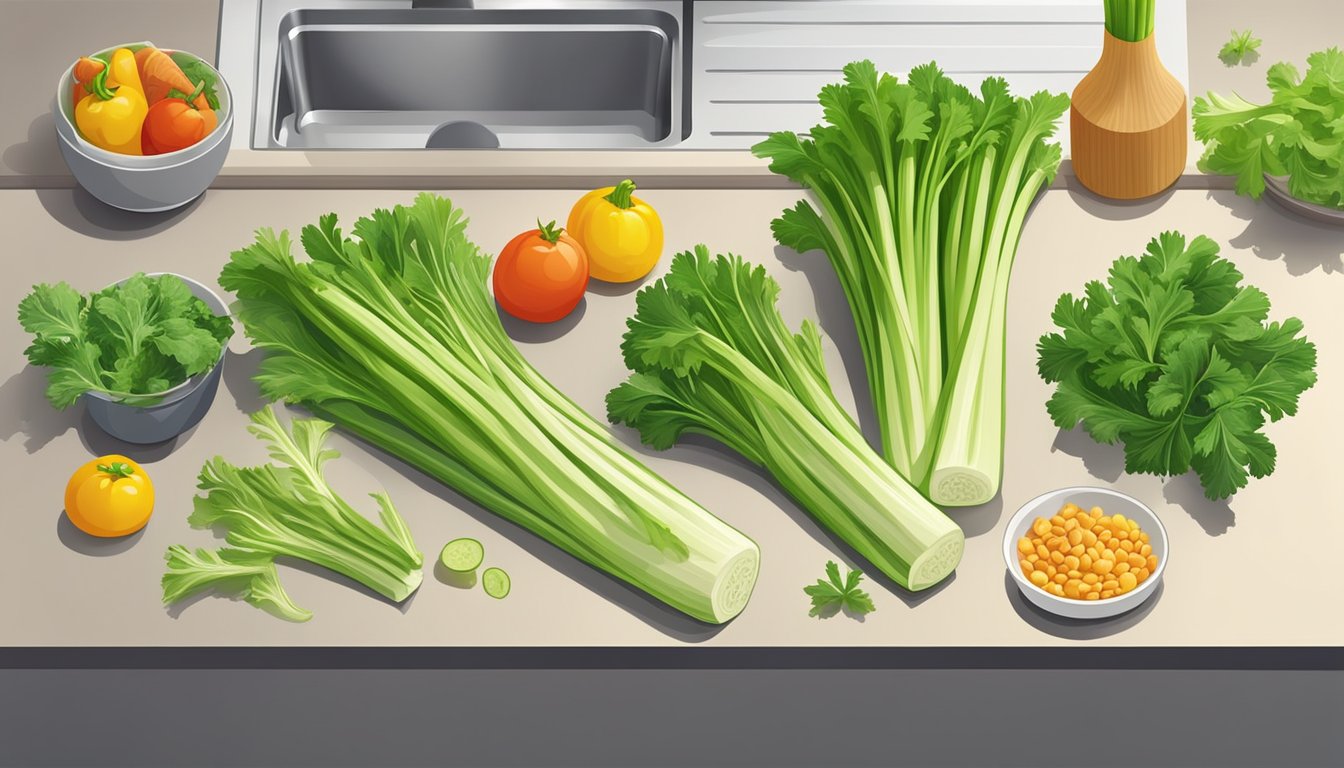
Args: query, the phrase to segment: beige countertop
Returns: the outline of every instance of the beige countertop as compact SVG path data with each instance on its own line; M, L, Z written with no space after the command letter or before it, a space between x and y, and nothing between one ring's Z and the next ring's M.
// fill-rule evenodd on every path
M510 150L489 152L457 151L301 152L234 150L214 186L221 188L276 187L400 187L435 188L588 186L620 173L638 178L645 187L741 186L782 187L788 183L769 174L761 161L742 151L640 151L573 152ZM219 0L132 0L117 3L113 13L105 0L0 0L0 64L31 76L12 79L6 109L0 112L0 188L68 187L74 185L57 150L49 109L55 78L73 57L116 41L147 40L207 56L215 54ZM1191 95L1235 90L1253 98L1264 94L1264 72L1269 63L1284 59L1301 63L1307 53L1341 43L1337 27L1320 22L1337 14L1336 0L1297 0L1273 5L1253 0L1187 0ZM1215 55L1233 28L1251 28L1265 40L1259 60L1250 66L1227 68ZM1201 146L1191 138L1190 172L1179 182L1182 187L1228 186L1225 179L1200 176L1194 168ZM1070 180L1067 163L1057 186L1067 186ZM71 24L71 19L98 18L98 24Z
M880 582L870 585L878 610L864 621L809 618L802 587L817 578L826 559L846 556L766 477L718 448L691 444L661 454L634 448L649 464L709 509L757 540L764 557L756 592L743 615L720 629L698 624L597 573L388 458L339 436L335 483L353 499L381 487L390 492L431 564L445 540L472 535L485 543L488 561L513 575L513 593L503 602L441 582L429 564L421 591L400 609L316 571L283 567L282 579L294 599L317 614L309 624L289 624L243 604L209 596L168 612L158 603L163 551L172 543L209 546L213 537L186 524L196 471L216 452L238 463L261 462L265 449L244 430L245 413L262 405L249 375L259 361L241 336L233 341L215 406L197 428L172 444L138 449L104 437L77 408L57 413L43 400L44 372L26 366L19 329L0 335L0 466L6 467L6 553L0 563L0 648L265 646L556 647L869 648L870 652L962 646L1000 649L1344 646L1334 543L1344 539L1344 523L1327 480L1339 469L1333 446L1343 417L1344 344L1341 340L1344 239L1335 231L1219 191L1181 190L1135 206L1112 206L1076 192L1047 191L1026 227L1010 297L1006 468L1001 496L988 505L951 513L969 535L965 556L953 580L915 597ZM1057 296L1101 275L1118 254L1139 252L1154 233L1170 228L1209 235L1274 302L1273 317L1299 316L1319 348L1319 384L1301 400L1301 414L1267 428L1279 451L1277 471L1223 504L1206 501L1192 476L1168 480L1123 474L1121 451L1052 427L1043 405L1050 391L1034 372L1034 346ZM0 287L0 307L14 307L33 282L64 280L92 290L135 270L175 270L212 283L230 250L248 243L255 227L295 228L334 210L345 225L373 208L411 200L406 190L213 190L177 213L128 218L101 206L80 190L0 190L0 223L7 235L9 276ZM1080 484L1116 487L1153 505L1169 531L1171 554L1162 590L1139 610L1115 619L1087 624L1054 620L1026 606L1008 579L999 553L1003 526L1018 505L1048 489ZM646 196L663 214L671 247L701 242L760 261L781 281L783 312L790 323L817 316L825 332L828 363L842 403L855 406L850 381L862 381L848 310L824 257L775 250L767 222L798 196L786 190L724 191L654 190ZM594 290L573 320L547 328L510 326L524 354L578 403L600 419L604 394L624 377L617 346L634 293ZM70 471L93 455L123 450L145 463L157 486L157 509L148 529L125 540L95 541L62 520L60 496ZM533 215L562 215L578 191L461 190L450 194L472 219L470 236L491 252Z

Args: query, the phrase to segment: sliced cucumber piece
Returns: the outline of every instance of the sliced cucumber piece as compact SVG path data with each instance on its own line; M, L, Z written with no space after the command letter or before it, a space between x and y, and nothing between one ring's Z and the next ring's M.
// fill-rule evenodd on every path
M507 573L500 568L492 567L485 570L482 575L482 584L485 592L490 596L497 599L502 599L510 593L511 581Z
M439 558L446 569L459 573L467 573L475 571L482 563L484 555L483 545L477 540L470 538L459 538L446 543Z

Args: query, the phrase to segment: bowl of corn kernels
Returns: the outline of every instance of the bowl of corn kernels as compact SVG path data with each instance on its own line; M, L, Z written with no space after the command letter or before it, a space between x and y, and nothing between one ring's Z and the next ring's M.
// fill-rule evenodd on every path
M1003 549L1006 566L1025 598L1045 611L1070 619L1096 619L1112 617L1136 608L1156 591L1166 564L1168 549L1167 534L1156 514L1139 500L1114 490L1091 487L1072 487L1046 493L1024 504L1010 520L1005 531Z

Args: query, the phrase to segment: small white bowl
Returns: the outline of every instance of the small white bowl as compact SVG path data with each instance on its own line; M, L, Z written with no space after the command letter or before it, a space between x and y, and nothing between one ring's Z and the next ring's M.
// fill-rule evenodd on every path
M1038 607L1053 614L1072 619L1098 619L1112 617L1136 608L1155 592L1165 569L1168 557L1168 538L1159 518L1151 509L1133 497L1110 489L1091 487L1070 487L1043 494L1024 504L1009 521L1004 533L1003 554L1006 566L1025 598ZM1156 571L1130 592L1110 598L1090 601L1060 597L1049 593L1031 583L1020 569L1017 542L1027 534L1036 517L1051 518L1069 501L1086 510L1100 506L1108 516L1118 513L1137 522L1150 539L1150 545L1159 562Z

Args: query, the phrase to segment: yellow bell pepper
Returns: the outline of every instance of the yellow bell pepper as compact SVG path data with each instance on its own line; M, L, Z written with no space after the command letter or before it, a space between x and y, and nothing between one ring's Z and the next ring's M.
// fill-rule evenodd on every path
M110 65L98 73L89 85L91 92L79 101L75 108L75 122L82 136L94 145L109 151L130 155L142 155L141 131L148 108L147 100L140 80L134 55L129 49L119 48L112 54Z
M631 282L646 276L658 261L663 247L663 227L657 211L631 194L637 186L628 178L616 186L595 190L587 194L576 203L569 216L566 229L583 247L588 257L591 277L608 282Z

